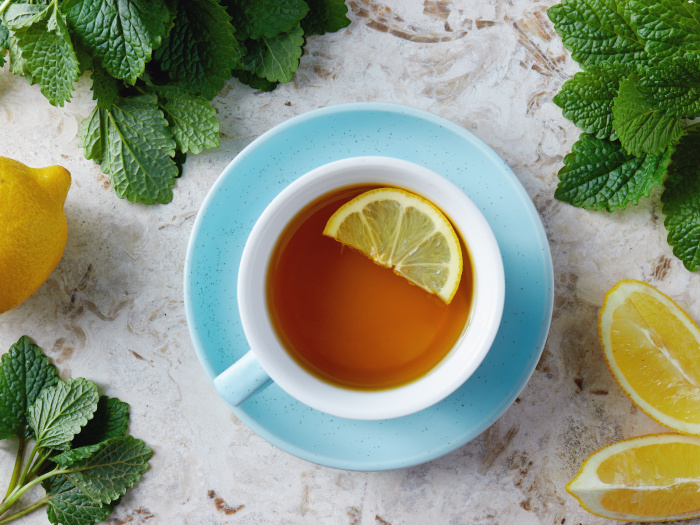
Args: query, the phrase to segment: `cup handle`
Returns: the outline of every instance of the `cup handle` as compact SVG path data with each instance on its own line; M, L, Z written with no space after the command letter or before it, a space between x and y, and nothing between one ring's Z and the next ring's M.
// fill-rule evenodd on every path
M248 399L271 384L272 380L255 356L250 350L242 357L214 379L214 385L219 395L229 404L233 406L239 406Z

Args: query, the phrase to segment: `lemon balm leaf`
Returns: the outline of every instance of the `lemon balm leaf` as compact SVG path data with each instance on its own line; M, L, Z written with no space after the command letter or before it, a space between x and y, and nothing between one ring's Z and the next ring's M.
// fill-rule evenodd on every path
M106 115L103 120L103 110L97 105L91 112L88 117L82 121L80 131L78 132L79 144L84 150L86 159L93 160L99 164L102 160L104 151L105 143L103 136L104 129L102 124L104 119L106 123Z
M80 378L58 383L42 391L28 411L28 421L35 434L37 445L44 448L65 449L69 448L70 441L74 438L93 416L97 407L98 399L97 387L93 382Z
M103 504L84 494L71 480L64 476L54 476L45 485L47 492L47 517L51 523L60 523L64 525L92 525L106 520L113 511L117 503Z
M237 26L242 38L257 40L263 38L273 38L283 33L287 33L293 30L306 15L310 8L304 0L235 0L232 7L236 13Z
M649 59L644 44L624 17L620 14L615 0L564 0L560 3L550 8L547 13L557 32L562 37L565 47L571 51L573 59L580 63L584 68L604 62L645 64Z
M77 81L80 73L78 61L64 19L55 8L53 13L47 18L15 32L20 47L25 68L29 71L32 83L40 84L42 94L55 106L63 106L66 101L70 100L73 87L73 82Z
M178 5L174 26L163 43L155 52L154 56L160 67L174 84L185 88L195 95L200 95L210 101L223 88L233 69L242 68L243 51L234 35L234 27L224 7L214 0L181 0Z
M92 65L92 84L91 89L93 92L93 99L97 101L97 106L104 109L108 108L115 103L119 94L119 81L108 75L104 69L97 65Z
M3 54L4 50L9 48L9 32L7 28L3 24L2 20L0 18L0 67L3 67L5 62L5 58Z
M10 71L11 73L24 76L28 82L32 83L32 78L31 73L26 66L26 61L22 56L22 51L15 32L10 32L8 38L8 53L10 65Z
M179 150L183 153L191 152L197 154L204 150L218 147L220 143L219 130L220 125L214 108L204 98L195 96L184 90L176 87L154 87L159 96L159 104L173 132L173 137Z
M663 212L666 216L664 224L668 232L667 242L673 247L673 254L680 259L688 270L693 271L700 269L700 152L700 131L699 127L693 127L679 143L677 153L669 170L669 177L665 184L665 189L662 195Z
M582 134L572 148L572 152L565 157L564 166L559 173L560 182L555 192L555 198L576 206L588 209L613 211L625 208L630 202L636 205L641 197L648 196L653 188L662 185L673 151L671 147L660 156L648 155L638 157L629 154L624 150L619 142L601 139L589 134Z
M309 7L309 11L306 16L302 19L301 24L305 35L318 34L323 34L327 32L334 32L348 26L351 23L347 16L348 8L343 0L305 0Z
M233 76L243 83L257 90L268 92L274 90L280 82L271 82L264 78L262 78L251 72L243 70L234 71Z
M177 168L171 157L175 152L175 143L167 122L157 105L157 96L150 94L120 100L108 110L104 110L107 114L107 140L108 146L103 156L102 169L108 174L118 196L124 197L133 202L156 203L166 203L172 201L172 187L178 174Z
M9 29L15 31L28 27L46 17L51 6L44 4L10 4L3 16L5 26Z
M55 385L59 380L55 367L41 351L27 336L22 336L2 357L0 364L0 440L15 436L20 437L24 435L27 423L27 410L45 388Z
M93 500L106 505L119 499L130 488L137 482L148 467L148 461L152 455L151 449L142 441L131 436L127 435L108 439L88 457L78 459L62 465L64 471L70 470L64 475L79 488L81 492Z
M99 397L97 408L92 418L75 438L72 443L72 447L81 447L95 445L113 437L123 436L127 433L130 414L130 409L128 404L118 399L103 395Z
M674 143L680 139L684 132L679 119L658 108L653 102L648 100L638 88L633 79L626 79L621 82L618 95L614 100L612 109L613 119L613 126L625 150L634 155L642 155L646 154L659 155L665 151L669 145Z
M146 63L151 60L152 51L160 45L170 29L170 13L162 0L78 0L70 3L66 11L68 22L78 42L92 54L111 75L132 84L144 73Z
M636 86L645 98L667 114L679 118L694 118L700 115L700 55L692 53L687 53L682 56L674 57L660 65L646 70L636 79Z
M0 51L9 47L9 32L6 26L3 23L1 18L0 21Z
M104 442L100 443L81 446L76 448L72 448L49 458L54 463L62 467L67 466L78 460L85 459L90 457L104 446Z
M156 94L150 93L141 96L126 98L118 98L115 103L107 108L96 107L93 111L83 122L79 134L80 144L85 150L86 157L99 163L103 172L108 175L117 195L133 202L142 202L147 204L171 202L172 198L172 188L178 175L178 169L172 157L175 153L176 144L172 137L173 132L158 105Z
M632 13L631 20L639 36L645 43L645 48L648 54L653 56L655 61L688 52L700 53L700 9L696 3L686 0L631 0L628 5Z
M271 82L286 82L290 81L294 72L298 67L304 41L303 30L298 25L293 31L270 38L264 37L257 41L252 41L246 57L245 69Z
M609 138L613 140L617 137L612 125L613 120L612 113L613 101L618 92L620 81L624 79L631 73L633 68L624 64L605 64L592 66L585 71L576 73L573 78L566 81L552 100L562 109L562 114L587 133L593 134L598 138Z

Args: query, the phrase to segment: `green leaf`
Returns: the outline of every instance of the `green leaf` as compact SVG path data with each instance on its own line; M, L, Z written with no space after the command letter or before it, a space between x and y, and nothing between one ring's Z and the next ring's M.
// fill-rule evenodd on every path
M67 467L76 461L88 458L95 454L98 451L105 446L106 442L102 442L94 444L81 446L76 448L72 448L49 458L53 462L62 467Z
M309 7L309 13L300 21L305 35L318 34L323 34L327 32L334 32L346 27L350 24L350 20L347 16L348 8L343 0L305 0Z
M95 62L92 57L86 49L76 41L72 41L73 45L79 65L79 69L81 74L88 70L93 71L96 67L100 67L99 65L95 65Z
M37 445L45 448L66 449L69 443L93 415L97 407L98 397L97 387L93 382L80 378L58 383L42 391L28 411L28 421L35 433Z
M646 52L657 60L688 52L700 53L700 8L693 2L686 0L633 0L628 3L632 14L631 21L641 39L646 42Z
M9 32L0 19L0 68L4 66L5 62L3 54L3 50L9 48Z
M22 50L22 57L25 62L25 68L31 73L31 82L40 84L42 94L55 106L63 106L66 101L70 100L74 82L78 80L80 74L78 61L63 17L54 9L52 15L48 18L16 32L19 45Z
M107 109L115 103L119 94L119 81L110 76L103 68L97 65L92 65L92 83L93 99L97 101L97 107L103 109Z
M669 145L674 143L682 136L684 132L679 119L660 110L639 91L633 79L627 79L621 82L618 95L614 100L612 111L613 117L613 127L623 146L628 153L639 156L646 154L659 155L665 151Z
M81 492L95 501L107 504L119 498L139 480L141 476L148 468L148 461L152 455L152 451L140 440L128 435L112 438L106 442L103 446L88 458L79 459L64 467L71 470L65 476L79 488Z
M46 18L51 5L33 4L10 4L3 16L3 22L7 28L14 31L28 27L37 22Z
M163 43L155 52L155 58L172 82L189 90L192 94L201 95L210 101L223 88L233 69L242 67L243 52L234 36L234 28L225 9L216 0L180 0L174 27Z
M673 248L674 255L678 257L689 271L696 271L700 269L700 129L697 125L690 128L677 147L661 199L663 203L663 212L666 216L664 223L668 233L667 241Z
M17 75L25 76L30 83L32 82L31 75L26 66L26 61L22 56L22 51L15 32L10 32L8 38L9 48L10 72Z
M292 78L293 74L298 67L304 41L303 32L300 26L289 33L283 34L273 38L264 37L257 41L251 41L246 60L245 69L271 82L289 82Z
M136 97L120 98L108 109L97 108L83 121L79 136L81 140L80 145L85 148L86 157L99 163L103 172L108 176L118 196L134 202L142 202L147 204L171 202L172 198L172 187L179 172L172 158L175 152L176 145L167 121L158 107L156 95L152 93Z
M101 522L107 519L118 502L113 502L109 504L101 504L83 493L74 483L64 476L55 476L50 479L46 487L48 499L47 516L50 522L55 524L60 523L64 525L90 525Z
M129 405L121 400L102 395L99 399L97 409L94 416L74 439L72 445L74 448L97 444L111 438L126 435L128 429L129 415Z
M659 109L670 115L680 118L694 118L700 115L700 55L688 53L683 56L674 58L666 62L662 66L650 68L637 78L637 87L643 95Z
M237 21L237 30L243 38L257 40L263 38L273 38L283 33L288 33L294 30L309 11L309 7L304 0L237 0L233 3L240 13L240 17L236 17Z
M618 6L614 0L564 0L548 10L548 16L553 23L558 34L562 37L565 47L571 51L573 59L580 63L583 68L605 62L644 64L649 60L644 45L622 15L618 11Z
M630 155L624 151L619 142L601 139L589 134L582 134L577 142L573 145L571 153L564 158L564 166L559 173L560 182L555 192L555 198L586 209L614 211L618 209L624 209L630 202L636 205L641 197L648 196L653 188L662 185L673 151L672 147L659 156L649 155L638 157Z
M134 84L136 80L144 71L145 65L151 58L152 50L159 46L171 27L170 14L162 0L77 0L69 5L66 12L69 23L78 42L92 54L112 76L122 79L130 84Z
M2 357L0 364L0 440L15 436L19 437L25 434L27 421L27 411L44 389L52 386L60 381L57 375L56 368L35 344L26 336L22 336Z
M106 151L107 137L107 118L108 110L99 107L98 104L92 111L88 117L82 121L81 128L78 133L78 138L80 138L80 146L84 148L86 159L101 163Z
M585 71L576 73L574 77L566 81L552 101L562 109L563 115L586 132L593 134L598 138L609 138L613 141L616 137L612 122L612 114L613 100L618 92L620 81L628 76L633 68L624 64L609 64L605 63L599 66L592 66Z
M233 72L233 76L239 80L240 82L260 91L267 92L274 90L279 84L279 82L271 82L264 78L262 78L251 72L243 70L237 70Z
M0 51L9 48L9 32L7 28L0 19Z
M218 147L220 143L219 132L219 122L217 118L215 109L203 98L194 96L187 92L176 87L153 87L159 96L160 106L173 130L173 137L179 150L183 153L191 152L197 154L206 148L210 149Z

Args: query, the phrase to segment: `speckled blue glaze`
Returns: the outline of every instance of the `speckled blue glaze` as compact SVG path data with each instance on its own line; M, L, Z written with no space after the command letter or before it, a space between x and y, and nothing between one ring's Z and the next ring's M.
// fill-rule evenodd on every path
M232 411L255 432L283 450L314 463L347 470L375 471L413 466L441 456L472 440L497 420L518 396L535 368L544 347L551 319L553 300L553 271L547 238L535 207L510 168L486 145L458 125L427 112L403 106L375 103L361 103L327 107L300 115L268 131L244 149L225 169L208 195L196 219L186 256L184 286L186 314L193 343L201 363L211 380L249 350L239 319L236 286L240 256L248 235L260 213L283 187L309 170L335 160L362 155L392 156L421 164L445 176L466 192L490 222L503 256L506 280L506 293L503 319L491 351L472 377L450 397L428 409L406 417L381 421L357 421L332 417L297 402L274 384Z

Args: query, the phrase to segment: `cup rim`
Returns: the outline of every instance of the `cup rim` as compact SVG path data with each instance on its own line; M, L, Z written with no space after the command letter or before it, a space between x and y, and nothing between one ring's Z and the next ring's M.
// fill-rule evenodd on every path
M270 203L257 220L243 249L238 276L238 303L242 326L252 352L272 379L290 395L306 405L335 416L361 420L374 420L400 417L423 410L447 397L463 384L480 365L495 339L503 311L505 292L505 280L502 260L496 239L488 223L477 207L462 190L444 177L425 167L405 160L381 156L363 156L342 159L317 167L286 186ZM265 288L268 260L279 236L286 225L305 205L335 189L362 183L377 183L399 187L419 194L431 201L449 217L469 249L474 277L473 298L466 329L451 351L430 371L409 383L382 390L355 390L326 382L303 369L286 351L276 336L267 308Z

